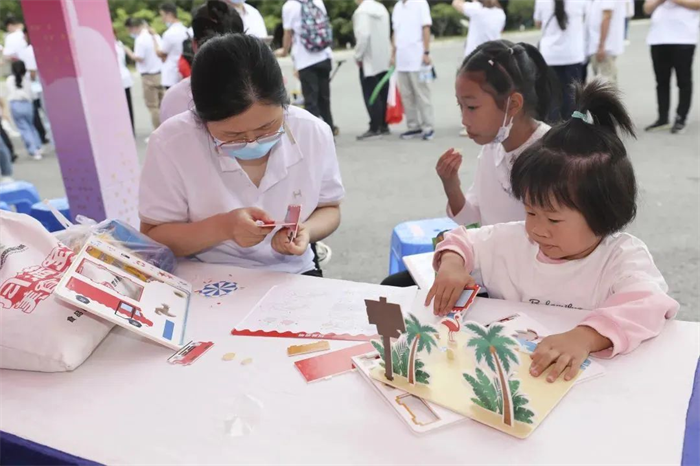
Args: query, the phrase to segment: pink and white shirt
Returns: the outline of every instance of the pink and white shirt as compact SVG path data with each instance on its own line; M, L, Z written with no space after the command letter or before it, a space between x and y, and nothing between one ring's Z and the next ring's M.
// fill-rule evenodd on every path
M628 233L617 233L604 238L598 247L588 256L580 260L554 261L546 259L535 242L531 241L526 232L524 222L513 222L473 229L458 228L447 234L436 250L433 268L438 269L442 252L451 251L464 258L466 267L479 283L485 286L492 298L546 305L567 308L583 309L593 311L579 324L591 327L612 341L613 347L595 355L602 357L611 357L619 353L630 353L644 340L657 336L661 331L666 320L675 317L680 305L667 295L668 287L645 244Z

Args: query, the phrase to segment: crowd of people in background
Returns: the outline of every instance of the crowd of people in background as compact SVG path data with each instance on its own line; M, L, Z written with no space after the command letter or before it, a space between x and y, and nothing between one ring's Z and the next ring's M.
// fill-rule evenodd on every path
M431 54L431 11L427 0L398 0L391 14L383 4L375 0L356 0L358 6L353 16L353 29L355 38L354 59L358 66L362 93L369 118L369 127L357 140L369 140L391 134L386 119L389 96L389 75L392 71L401 97L407 129L398 136L402 139L433 139L435 134L431 87L435 74ZM629 20L634 14L634 0L536 0L533 22L542 33L537 46L546 63L557 76L561 102L549 110L547 122L570 118L574 104L573 83L587 81L589 73L614 83L618 80L617 60L624 52L627 39ZM173 113L163 101L171 88L176 88L170 101L190 101L189 76L197 42L193 27L187 27L179 20L177 7L170 2L159 6L160 17L167 28L161 36L143 19L131 17L124 24L134 41L133 50L117 39L114 46L134 132L134 105L131 92L134 81L126 60L133 61L140 77L143 99L154 129ZM670 128L672 133L682 132L685 127L692 97L692 66L700 22L700 0L646 0L643 5L644 13L652 17L648 38L657 85L658 119L644 129L652 131ZM4 181L12 177L12 163L17 157L10 135L15 132L7 122L11 116L31 159L40 160L51 135L43 104L42 89L32 45L21 21L8 16L2 54L12 70L6 81L7 95L1 109L5 117L0 128L0 165ZM332 29L323 0L287 0L281 12L283 35L281 47L274 52L277 57L291 56L300 85L306 110L325 121L337 136L339 130L333 121L330 83L333 72ZM498 0L454 0L452 4L469 24L464 51L465 59L482 43L499 39L506 23L506 14ZM239 17L243 33L271 42L263 17L257 9L242 0L220 0L221 8L231 9ZM670 115L670 81L675 71L679 95L675 118ZM193 12L193 18L208 14L206 4ZM172 108L181 109L183 104L179 103ZM465 127L460 134L469 136Z

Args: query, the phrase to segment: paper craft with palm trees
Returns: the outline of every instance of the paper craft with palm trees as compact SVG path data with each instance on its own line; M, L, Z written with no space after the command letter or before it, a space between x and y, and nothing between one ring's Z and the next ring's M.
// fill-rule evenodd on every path
M421 384L429 384L430 374L425 370L423 361L417 355L424 352L428 354L438 345L435 338L437 331L433 326L423 325L413 314L404 320L406 332L391 346L391 365L394 374L404 377L409 384L413 385L417 382ZM381 365L385 368L385 352L384 345L376 340L371 342L384 361Z
M520 351L519 343L508 335L502 325L494 324L487 328L473 322L463 322L460 331L453 332L454 343L449 343L450 328L440 324L440 319L436 317L434 323L427 316L422 323L412 314L405 319L405 332L392 344L393 380L386 379L382 366L372 369L371 376L375 379L424 399L430 401L511 435L521 438L529 436L566 394L576 379L569 381L559 380L553 383L546 382L547 371L537 379L529 374L530 359L528 355ZM384 346L378 342L372 342L380 355L384 355Z

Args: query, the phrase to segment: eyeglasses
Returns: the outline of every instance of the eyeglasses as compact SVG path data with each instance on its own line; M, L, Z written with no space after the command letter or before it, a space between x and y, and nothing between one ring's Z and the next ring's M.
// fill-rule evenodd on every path
M278 141L282 136L286 132L283 125L279 130L273 133L262 136L252 141L237 141L223 142L216 138L212 135L217 151L226 150L239 150L245 148L249 144L254 142L260 145Z

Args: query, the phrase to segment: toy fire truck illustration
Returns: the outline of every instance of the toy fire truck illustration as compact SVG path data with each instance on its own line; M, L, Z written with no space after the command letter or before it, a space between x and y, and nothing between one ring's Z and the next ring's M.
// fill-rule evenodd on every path
M115 310L115 315L126 320L132 325L139 328L145 325L149 327L153 327L153 322L144 316L140 308L124 301L115 296L109 294L75 277L71 277L65 287L76 293L76 300L87 305L94 301L102 305Z

